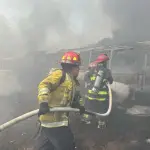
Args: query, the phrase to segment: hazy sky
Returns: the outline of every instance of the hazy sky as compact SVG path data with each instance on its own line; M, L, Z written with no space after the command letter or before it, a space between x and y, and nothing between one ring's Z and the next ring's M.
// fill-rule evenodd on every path
M35 40L33 44L38 43L38 49L49 49L50 51L54 51L57 49L78 47L97 42L98 41L106 37L111 37L112 23L109 17L104 14L102 4L102 0L61 0L4 0L0 0L0 13L4 15L9 20L9 24L12 27L17 26L19 31L19 32L23 33L21 35L24 42L25 38L24 34L18 25L19 20L26 20L30 26L33 26L34 30L28 28L33 37L34 33L36 37L39 36L38 40ZM31 34L27 40L27 41L31 41ZM27 39L27 34L26 37Z
M17 50L21 51L34 50L47 50L53 52L60 49L67 48L71 48L83 46L89 44L95 43L102 39L106 37L113 37L113 41L117 41L117 43L115 44L147 40L150 39L150 32L149 28L150 24L150 0L62 0L0 0L0 31L0 43L1 49L5 50L5 48L8 52ZM5 15L6 19L1 14Z

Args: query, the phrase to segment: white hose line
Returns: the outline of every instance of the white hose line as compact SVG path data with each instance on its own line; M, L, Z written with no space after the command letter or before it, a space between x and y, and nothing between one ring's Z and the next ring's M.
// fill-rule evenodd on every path
M3 124L1 125L0 126L0 132L16 124L29 118L33 116L37 115L39 110L38 109L33 111L32 111L22 115ZM108 84L109 94L109 107L106 113L102 114L97 113L88 111L85 111L89 114L95 115L100 117L104 117L108 116L111 112L112 108L112 93L111 89L110 84ZM54 107L56 108L52 108L51 107L50 112L79 112L79 109L68 107Z
M109 106L107 112L103 114L100 115L104 117L105 117L110 115L112 108L112 91L109 83L107 83L108 88L109 92L108 90L109 94Z
M92 112L88 111L89 115L90 113L99 117L106 117L110 115L112 108L112 91L109 83L107 83L107 84L109 91L108 90L109 94L109 106L107 112L103 114L98 113L94 112Z
M3 130L8 128L16 124L29 118L33 116L37 115L39 110L38 109L27 113L20 116L5 123L1 125L0 126L0 132L3 131ZM50 112L65 112L63 111L68 112L79 112L79 109L72 108L68 107L58 107L60 108L55 107L57 108L52 108L51 107Z

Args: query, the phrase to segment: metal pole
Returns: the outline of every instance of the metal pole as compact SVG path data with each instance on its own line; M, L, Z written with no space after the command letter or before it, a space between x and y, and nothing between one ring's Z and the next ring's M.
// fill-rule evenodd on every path
M146 80L145 82L146 78L146 74L147 64L148 58L148 54L146 52L144 59L144 70L143 83L143 87L145 86Z
M90 64L92 56L93 49L92 51L91 49L89 59L89 64Z

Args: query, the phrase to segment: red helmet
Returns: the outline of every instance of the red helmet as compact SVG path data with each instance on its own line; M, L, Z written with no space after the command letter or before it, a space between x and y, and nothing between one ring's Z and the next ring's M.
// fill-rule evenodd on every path
M95 62L99 63L104 62L109 60L109 57L105 54L100 54L97 58Z
M76 65L81 65L81 63L80 54L72 51L68 51L70 52L67 52L63 55L60 63L66 64L64 63Z

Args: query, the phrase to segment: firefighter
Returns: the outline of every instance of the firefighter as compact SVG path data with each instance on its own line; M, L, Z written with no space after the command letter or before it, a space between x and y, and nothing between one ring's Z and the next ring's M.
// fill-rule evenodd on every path
M94 68L94 72L87 72L85 75L88 82L87 87L87 93L85 96L85 103L84 105L86 110L88 110L99 113L104 113L107 111L109 103L109 99L108 88L106 82L108 82L111 84L113 83L113 79L111 73L111 72L107 67L107 63L109 59L109 58L106 54L102 54L97 57L96 61L94 61L94 64L96 64L96 68L95 70L95 65L93 66ZM106 126L106 122L104 118L97 118L98 129L99 128L103 128ZM91 124L92 116L90 115L84 114L82 120L83 122L87 124Z
M61 65L62 69L52 69L47 77L39 84L38 99L40 107L38 116L41 123L41 131L35 145L35 150L74 150L75 148L74 138L69 126L68 115L68 113L64 112L58 112L50 113L49 110L53 107L68 107L79 108L80 110L80 114L83 114L85 111L84 107L80 105L79 98L80 100L80 96L78 91L76 91L76 90L79 85L79 81L78 83L77 77L79 73L79 67L81 63L80 56L78 53L70 51L65 53L61 60Z

